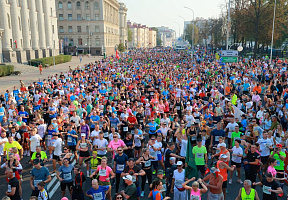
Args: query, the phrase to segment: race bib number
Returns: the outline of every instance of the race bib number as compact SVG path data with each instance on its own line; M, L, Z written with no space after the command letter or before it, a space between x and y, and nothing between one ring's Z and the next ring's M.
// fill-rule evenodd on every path
M8 187L7 192L9 192L9 194L12 190L11 185L8 184Z
M167 188L167 186L168 185L164 184L163 183L162 188L160 191L161 192L166 192Z
M104 137L106 137L106 139L109 135L109 133L108 132L104 132Z
M263 186L263 193L267 194L271 194L271 192L267 190L272 188L264 185Z
M87 147L87 143L80 143L80 147L83 149Z
M156 152L155 151L151 151L150 153L151 157L156 157Z
M0 112L0 116L4 116L4 112Z
M102 192L98 193L94 193L93 196L93 200L103 200L103 196Z
M199 200L201 198L198 196L191 195L190 200Z
M215 141L218 142L219 142L219 137L221 136L215 136Z
M176 179L175 182L176 187L178 188L182 188L183 180L181 179Z
M150 95L154 95L154 92L150 92Z
M146 160L148 161L145 161L144 167L150 167L151 165L151 160Z
M204 158L204 154L202 153L198 153L196 154L197 158L201 158L199 159Z
M105 170L101 169L99 172L99 176L106 176L106 170L104 169Z
M141 124L142 122L143 124L143 120L139 120Z
M48 140L51 140L52 139L52 135L48 135Z
M134 135L134 130L131 130L131 134Z
M128 131L128 127L123 127L123 131L126 131L124 132Z
M132 176L132 182L136 182L137 179L136 176Z
M72 143L72 137L68 137L68 141L66 142L71 143Z
M97 169L91 169L91 174L93 174L96 170Z
M38 184L38 183L42 182L42 180L34 180L34 185L36 189Z
M71 173L66 173L68 174L63 174L64 181L65 180L71 180L72 178L72 177Z
M182 108L180 106L176 106L176 109L179 110Z
M199 119L195 119L195 123L199 124L197 123L199 123Z
M117 171L119 171L123 172L124 170L124 163L123 165L117 164L117 169L116 167Z
M278 159L276 162L276 166L280 166L280 161Z

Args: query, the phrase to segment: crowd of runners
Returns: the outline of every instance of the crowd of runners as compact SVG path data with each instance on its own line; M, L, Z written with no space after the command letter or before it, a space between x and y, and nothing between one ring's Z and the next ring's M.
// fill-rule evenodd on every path
M285 150L288 146L288 95L286 62L277 59L270 65L268 60L263 58L224 65L217 61L214 54L201 49L193 57L185 51L178 52L171 49L132 50L120 56L120 59L111 57L80 66L73 70L69 66L69 71L51 76L28 85L21 84L20 88L15 86L13 91L8 91L0 96L0 154L1 168L5 168L7 190L5 200L21 200L23 194L21 172L23 168L21 163L23 156L31 157L31 175L30 179L31 199L45 200L49 198L47 185L55 175L59 181L63 199L81 200L88 197L95 200L114 199L138 200L144 197L150 197L154 200L170 199L179 200L200 200L203 193L207 193L207 200L244 199L260 199L254 187L263 187L263 200L275 200L283 195L283 187L287 178L284 168ZM231 185L242 184L239 193L226 199L227 190ZM83 183L92 185L90 190L82 191ZM45 167L48 162L53 162L53 172ZM125 189L120 191L121 185L125 184ZM115 187L115 192L111 193L111 187ZM150 193L145 193L145 189L149 188ZM71 164L75 159L76 165Z

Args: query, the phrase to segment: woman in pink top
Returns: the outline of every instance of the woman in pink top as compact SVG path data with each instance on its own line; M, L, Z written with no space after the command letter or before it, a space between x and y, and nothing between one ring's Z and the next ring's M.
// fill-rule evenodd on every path
M276 159L272 158L270 158L269 165L267 169L267 173L271 173L273 177L274 180L285 180L285 178L276 178L277 173L282 174L285 172L277 172L275 168L274 168L277 164L277 163Z
M194 181L192 184L192 187L186 185L190 182L196 179L195 178L194 176L193 178L189 179L181 185L185 188L185 189L190 191L190 200L201 200L201 196L202 194L207 192L208 190L207 188L203 183L201 178L198 179L198 181ZM199 189L199 183L202 187L202 189Z
M120 139L118 138L118 134L115 132L113 135L113 140L109 142L111 143L108 144L108 151L113 152L112 158L114 159L115 155L116 151L117 153L117 148L120 147L122 147L124 151L125 149L126 151L127 147L124 142Z
M90 176L90 178L94 178L92 177L97 174L99 175L99 185L100 185L104 186L111 185L110 180L111 177L112 180L115 176L115 175L112 169L108 166L107 165L107 159L106 157L102 157L101 161L101 165L98 166L95 172L93 172ZM112 190L109 190L106 197L107 197L108 200L112 200L111 191ZM110 174L111 176L109 179Z

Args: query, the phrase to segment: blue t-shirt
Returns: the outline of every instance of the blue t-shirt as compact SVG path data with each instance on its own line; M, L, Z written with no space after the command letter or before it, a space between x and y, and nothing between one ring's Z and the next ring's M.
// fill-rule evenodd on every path
M73 182L72 175L72 171L74 167L73 166L69 164L69 166L67 167L63 165L59 167L61 168L58 169L59 172L61 172L63 173L59 176L64 180L61 182L65 183L68 183Z
M42 167L39 169L33 168L31 172L31 176L34 177L33 185L35 186L35 190L38 190L37 185L39 182L46 181L48 176L50 175L49 171L46 167ZM45 186L45 189L47 189L47 183Z
M91 118L93 122L96 122L100 120L100 117L97 115L93 116L95 115L91 115L90 118L90 120ZM95 128L95 124L91 124L91 128Z
M116 129L117 125L121 122L120 121L116 116L115 118L111 117L109 118L111 125L111 127L115 127Z
M90 188L87 192L88 195L92 195L93 197L93 199L101 200L105 200L105 193L109 188L108 184L107 186L105 186L99 185L99 187L96 191L94 188Z
M155 131L158 125L156 122L152 123L151 121L148 125L152 127L149 127L150 131Z
M222 128L221 130L214 129L213 131L212 129L211 136L214 136L213 141L213 143L214 145L219 143L219 138L220 136L225 137L225 132Z
M68 135L67 138L67 145L70 146L76 146L76 138L70 135ZM68 134L77 135L75 130L71 130L70 132L69 130L66 132L70 133Z
M25 118L23 118L23 117L28 117L28 113L25 111L19 111L18 114L21 118L22 117L22 120L23 122L27 123L27 119Z
M114 161L116 162L116 173L121 173L123 172L125 167L126 165L126 161L128 161L128 157L124 152L122 156L117 155L119 154L115 155ZM122 168L123 170L121 170Z

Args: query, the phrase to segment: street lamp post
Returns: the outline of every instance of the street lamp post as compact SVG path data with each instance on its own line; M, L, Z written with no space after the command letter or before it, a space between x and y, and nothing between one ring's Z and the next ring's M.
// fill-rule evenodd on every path
M228 5L228 14L227 27L226 42L226 50L228 50L229 41L230 31L230 8L231 0L229 0Z
M277 1L275 0L274 4L274 8L273 23L272 32L271 45L270 60L270 65L272 62L272 52L273 46L274 34L275 20L276 5Z
M53 31L55 31L55 26L53 30L52 27L53 29L53 22L52 24L53 18L53 12L57 10L51 10L51 22L52 36L52 44L53 50L52 48L53 63L54 69L55 67L55 48L54 35Z
M194 25L195 27L194 13L193 9L192 9L188 7L184 6L184 8L189 9L191 12L192 10L193 16L193 22L192 37L192 44L191 42L192 46L192 62L194 62Z
M183 30L184 28L183 33L183 41L185 41L185 18L179 15L179 17L183 19L184 21L184 27Z

